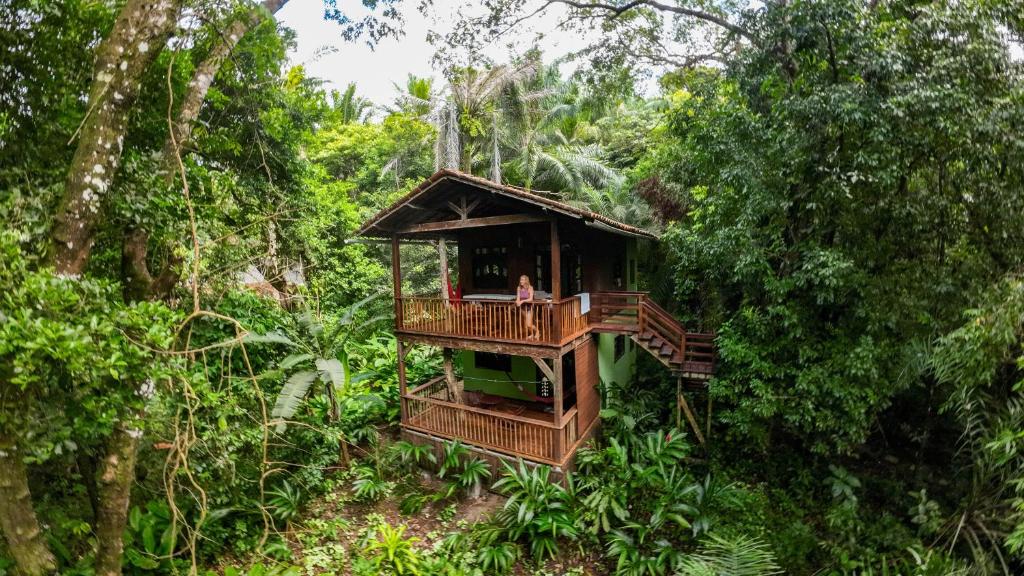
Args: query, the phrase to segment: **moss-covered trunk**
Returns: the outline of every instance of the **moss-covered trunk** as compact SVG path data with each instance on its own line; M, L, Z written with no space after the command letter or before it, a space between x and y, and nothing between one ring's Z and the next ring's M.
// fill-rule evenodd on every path
M16 562L19 573L28 576L35 576L53 572L56 568L56 561L49 549L34 511L28 480L26 466L13 438L0 434L0 524L10 552Z
M122 568L123 548L123 535L126 525L131 492L135 477L135 464L141 431L118 426L107 441L106 454L101 463L98 479L99 507L95 527L98 545L95 567L96 576L120 576Z

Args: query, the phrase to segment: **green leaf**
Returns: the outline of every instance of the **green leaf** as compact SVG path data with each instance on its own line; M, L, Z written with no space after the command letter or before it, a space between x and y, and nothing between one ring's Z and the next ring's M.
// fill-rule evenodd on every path
M301 371L293 374L286 382L278 396L271 414L274 419L286 420L293 417L311 385L318 378L318 373L313 371ZM278 423L275 429L277 433L283 433L288 425L283 421Z
M279 331L271 331L265 334L247 333L243 338L243 342L248 343L271 343L282 344L293 347L297 347L296 343L283 333Z
M347 378L347 370L340 360L336 358L327 359L321 358L317 358L315 364L320 373L321 379L332 384L336 389L341 388L345 385Z
M314 358L313 354L303 353L299 354L293 354L286 357L277 365L282 370L289 370L300 364L308 361Z

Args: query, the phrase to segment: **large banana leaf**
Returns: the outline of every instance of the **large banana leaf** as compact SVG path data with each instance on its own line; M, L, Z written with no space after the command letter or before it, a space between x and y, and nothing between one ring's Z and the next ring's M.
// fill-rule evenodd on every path
M284 421L293 417L311 385L318 378L318 372L310 370L295 372L286 382L278 396L271 414L273 418L282 420L276 426L276 433L283 433L287 426Z

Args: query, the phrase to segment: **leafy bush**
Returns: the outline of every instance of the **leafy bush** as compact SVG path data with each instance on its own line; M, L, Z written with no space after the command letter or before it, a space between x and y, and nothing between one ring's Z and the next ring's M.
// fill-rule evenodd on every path
M415 550L414 545L420 539L413 537L407 538L403 535L407 529L405 525L396 527L384 523L377 526L374 534L366 545L362 547L361 552L374 570L373 574L387 574L395 576L419 576L421 561L420 554Z
M550 467L540 465L529 468L521 459L515 467L505 462L504 475L495 483L494 488L506 496L507 500L502 509L496 514L495 521L504 533L505 539L527 544L536 561L557 555L559 538L574 540L578 538L575 494L570 480L568 489L550 480Z

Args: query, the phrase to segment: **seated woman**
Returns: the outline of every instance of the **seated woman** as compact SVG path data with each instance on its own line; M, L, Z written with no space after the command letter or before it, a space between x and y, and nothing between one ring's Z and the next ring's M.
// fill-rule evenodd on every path
M532 302L534 298L534 290L529 280L528 276L524 274L520 276L519 283L516 293L516 306L521 309L526 329L526 339L540 339L540 331L533 322L533 311Z

